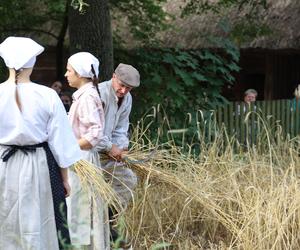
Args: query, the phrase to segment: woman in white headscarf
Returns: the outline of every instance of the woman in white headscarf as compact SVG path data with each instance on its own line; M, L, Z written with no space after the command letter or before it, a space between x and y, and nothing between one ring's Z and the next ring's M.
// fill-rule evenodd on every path
M45 49L29 38L19 37L10 37L0 44L0 54L9 70L9 79L0 85L0 98L1 102L0 109L0 190L0 249L10 249L19 250L28 249L41 250L47 249L51 250L64 249L64 244L69 244L70 240L67 225L65 196L69 196L70 190L68 179L67 168L80 159L80 151L70 125L63 106L56 92L50 88L31 82L30 77L37 56Z
M73 55L68 59L67 70L65 75L70 86L78 89L73 95L73 102L70 108L69 115L69 119L79 145L82 151L82 157L100 168L100 163L97 151L95 147L99 142L103 135L104 123L104 114L99 92L97 87L98 79L99 61L91 54L87 52L80 52ZM74 172L70 171L70 181L72 192L68 200L69 221L71 241L72 245L79 249L84 249L103 250L110 249L109 242L109 231L107 213L107 207L105 210L105 205L101 198L97 200L92 199L91 195L88 190L83 189L80 185L78 177Z

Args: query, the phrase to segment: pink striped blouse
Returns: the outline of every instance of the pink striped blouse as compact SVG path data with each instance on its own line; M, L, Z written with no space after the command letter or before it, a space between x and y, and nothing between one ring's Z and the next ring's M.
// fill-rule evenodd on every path
M69 119L75 135L77 139L85 138L93 147L97 145L100 140L103 136L104 124L104 113L101 101L96 89L91 82L84 85L77 90L73 95L73 102L70 109L69 114Z

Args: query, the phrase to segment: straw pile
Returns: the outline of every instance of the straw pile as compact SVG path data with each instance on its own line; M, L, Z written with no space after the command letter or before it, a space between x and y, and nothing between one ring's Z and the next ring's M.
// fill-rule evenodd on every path
M184 152L171 141L163 144L157 139L156 143L152 143L147 132L148 127L138 123L137 129L132 133L132 147L124 161L139 175L139 185L136 189L133 202L127 209L120 220L126 229L134 249L244 249L248 250L257 249L261 250L270 249L300 249L300 188L299 184L300 170L300 138L296 138L283 140L279 135L276 140L271 140L269 136L261 136L261 140L253 147L242 145L220 132L216 133L216 139L208 144L199 136L199 144L201 148L201 154L195 157L188 151ZM87 181L93 178L82 173ZM99 188L106 184L102 178L103 183L98 184ZM99 175L91 172L91 176Z
M299 145L299 138L292 141L284 141L269 145L268 151L259 151L256 147L241 150L234 154L233 145L229 144L220 155L221 138L204 148L199 158L195 159L190 155L184 155L175 147L171 146L167 149L156 149L155 155L146 161L141 161L149 156L149 151L145 145L137 146L136 141L134 150L127 155L127 163L140 177L140 186L136 189L134 203L126 210L125 219L135 249L151 249L155 248L168 249L169 245L173 249L290 249L300 249L300 237L298 233L300 222L300 189L299 185L300 165L299 157L294 145ZM152 144L148 148L154 148Z

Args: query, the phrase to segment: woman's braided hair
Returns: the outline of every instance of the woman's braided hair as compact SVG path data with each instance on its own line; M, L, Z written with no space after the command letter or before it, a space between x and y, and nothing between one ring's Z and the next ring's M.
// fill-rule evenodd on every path
M18 92L18 88L16 87L15 95L15 99L18 107L20 111L22 111L21 106L20 98ZM22 70L23 69L18 69L20 70L15 70L15 83L17 86L18 82L18 77L20 73Z
M101 95L99 90L98 87L98 83L99 81L96 75L95 70L93 64L91 64L91 70L93 74L92 82L95 87L100 98L101 100Z

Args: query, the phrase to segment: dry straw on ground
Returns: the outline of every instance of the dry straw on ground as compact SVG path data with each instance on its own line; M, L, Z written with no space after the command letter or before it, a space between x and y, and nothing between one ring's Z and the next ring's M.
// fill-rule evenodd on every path
M170 145L162 147L155 145L144 139L145 132L142 136L134 136L133 150L129 154L127 159L132 160L128 165L137 172L140 177L140 184L135 193L135 199L124 215L130 237L135 249L158 249L159 243L165 243L160 249L250 249L300 249L300 237L298 232L300 223L300 193L299 182L300 164L298 152L299 138L280 140L279 136L276 141L266 140L264 145L249 146L236 144L234 140L228 140L222 132L213 142L208 145L203 144L201 153L198 158L182 154L180 149ZM150 148L154 149L155 153L148 161L134 164L134 160L147 158Z

